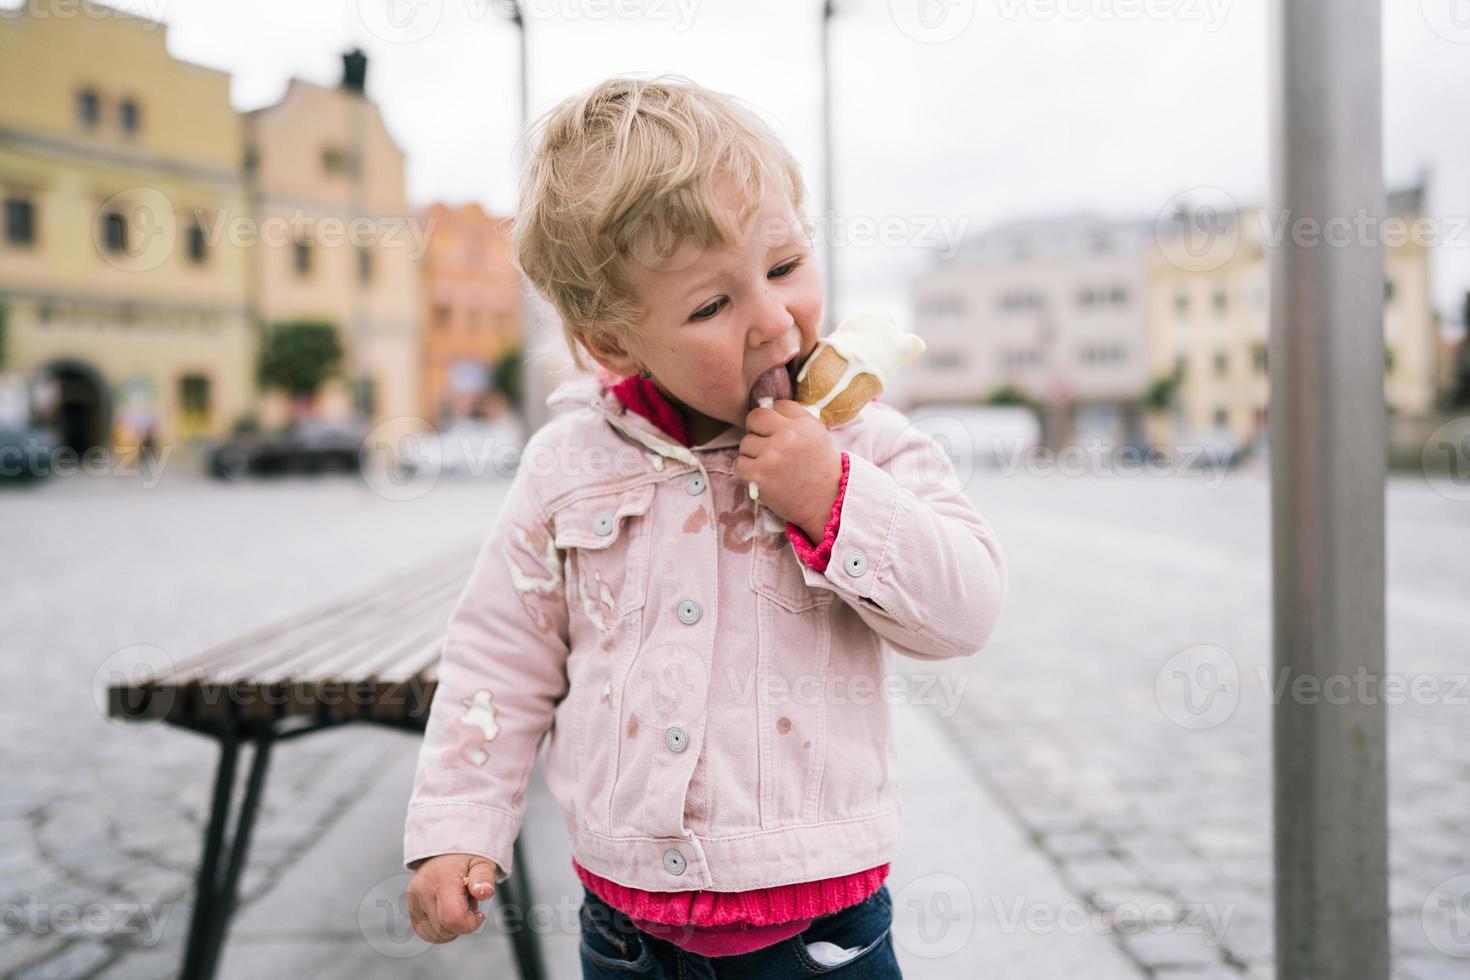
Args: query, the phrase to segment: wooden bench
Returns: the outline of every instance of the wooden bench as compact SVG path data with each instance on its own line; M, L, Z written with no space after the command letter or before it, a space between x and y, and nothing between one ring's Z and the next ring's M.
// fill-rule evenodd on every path
M457 551L384 580L370 588L213 648L177 664L109 687L109 715L125 719L162 721L217 739L220 749L209 823L204 836L194 907L181 975L188 980L213 977L231 917L274 743L349 723L368 722L422 734L436 685L437 667L448 619L472 569L477 548ZM513 853L517 872L495 891L511 923L526 923L530 900L526 859L518 839ZM532 929L511 930L514 957L521 980L541 980L546 975L538 941ZM244 743L253 745L250 768L232 831L227 836L239 750Z

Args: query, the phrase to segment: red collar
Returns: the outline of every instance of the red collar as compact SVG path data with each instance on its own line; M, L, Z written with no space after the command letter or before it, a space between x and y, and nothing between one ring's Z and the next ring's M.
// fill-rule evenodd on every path
M683 419L676 408L658 391L653 381L635 373L611 386L613 392L626 407L654 423L659 429L685 447L690 447L690 442Z

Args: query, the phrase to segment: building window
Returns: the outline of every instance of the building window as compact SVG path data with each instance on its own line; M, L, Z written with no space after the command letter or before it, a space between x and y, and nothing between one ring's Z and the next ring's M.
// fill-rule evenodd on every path
M965 311L964 299L957 295L936 295L925 298L922 302L921 309L926 316L939 317L948 316L959 317L963 315Z
M4 206L5 218L5 239L9 245L28 246L34 244L36 235L35 226L35 211L34 204L30 199L16 195L6 197Z
M127 252L128 237L127 220L125 216L119 212L112 211L106 213L102 216L103 226L103 238L104 246L108 251L116 254Z
M1215 409L1214 418L1214 424L1218 427L1226 427L1228 423L1228 410L1224 407L1219 407Z
M1040 294L1028 292L1007 293L1000 297L998 302L1001 310L1005 312L1016 312L1030 310L1040 310L1044 306Z
M359 283L366 285L371 282L373 274L373 258L370 246L360 246L357 251L357 266Z
M1181 378L1185 375L1187 367L1187 358L1182 355L1175 357L1174 368L1174 373Z
M373 419L376 412L376 385L374 379L369 376L359 376L354 382L354 400L357 417L361 419Z
M100 99L96 89L84 88L76 94L76 109L78 121L88 128L93 128L98 124L100 117Z
M207 259L207 243L204 229L196 219L190 226L186 235L186 248L188 258L191 264L202 265Z
M1395 285L1392 279L1385 279L1384 302L1387 304L1393 301L1395 293Z
M450 323L450 307L445 304L437 304L434 308L434 322L437 328L443 331L447 331Z
M1127 304L1129 292L1123 287L1115 286L1110 290L1109 297L1113 305L1120 306Z
M179 399L181 411L191 422L206 422L210 413L210 379L204 374L189 374L181 377L179 381Z
M299 238L294 244L293 253L294 267L298 276L303 277L310 275L312 263L312 247L310 242Z
M1213 295L1213 306L1214 312L1218 315L1222 315L1226 312L1228 304L1228 295L1225 289L1217 289Z
M124 99L119 106L119 120L122 131L129 136L137 133L141 125L140 107L134 99Z
M1259 373L1263 374L1267 372L1268 368L1268 346L1265 344L1256 344L1253 350L1253 361L1255 369Z
M1229 367L1229 358L1227 353L1223 352L1217 352L1214 356L1214 369L1216 377L1223 377L1227 375Z
M963 352L959 350L936 350L929 357L929 368L936 370L963 370L965 360Z
M1181 290L1175 293L1174 302L1174 308L1176 315L1182 317L1188 315L1190 307L1190 298L1187 292Z

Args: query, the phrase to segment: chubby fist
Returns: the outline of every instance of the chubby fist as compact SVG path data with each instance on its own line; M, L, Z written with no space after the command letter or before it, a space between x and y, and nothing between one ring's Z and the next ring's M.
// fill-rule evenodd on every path
M421 938L430 943L447 943L460 935L472 933L485 921L484 913L478 910L478 902L492 897L497 866L494 862L478 855L451 853L428 858L418 866L407 888L407 902L413 931Z
M792 400L775 400L770 407L757 407L746 416L746 434L741 441L735 471L742 480L759 485L759 499L779 516L801 528L812 541L820 541L838 491L841 478L841 453L835 445L828 429L803 406Z

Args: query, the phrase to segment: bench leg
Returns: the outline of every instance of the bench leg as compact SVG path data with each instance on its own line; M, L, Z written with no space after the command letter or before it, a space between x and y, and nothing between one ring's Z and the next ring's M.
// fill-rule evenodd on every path
M519 980L544 980L546 975L539 938L533 930L530 916L531 902L528 866L522 855L522 837L518 835L513 845L513 859L516 872L496 889L496 896L507 911L507 921L520 924L511 931L510 937Z
M226 827L229 820L240 741L235 734L220 735L220 758L217 771L209 826L207 830L196 886L196 896L181 976L186 980L209 980L215 973L236 897L240 875L244 864L269 762L272 740L269 734L254 740L255 746L245 793L234 826L225 861L221 867L220 857L226 846Z

